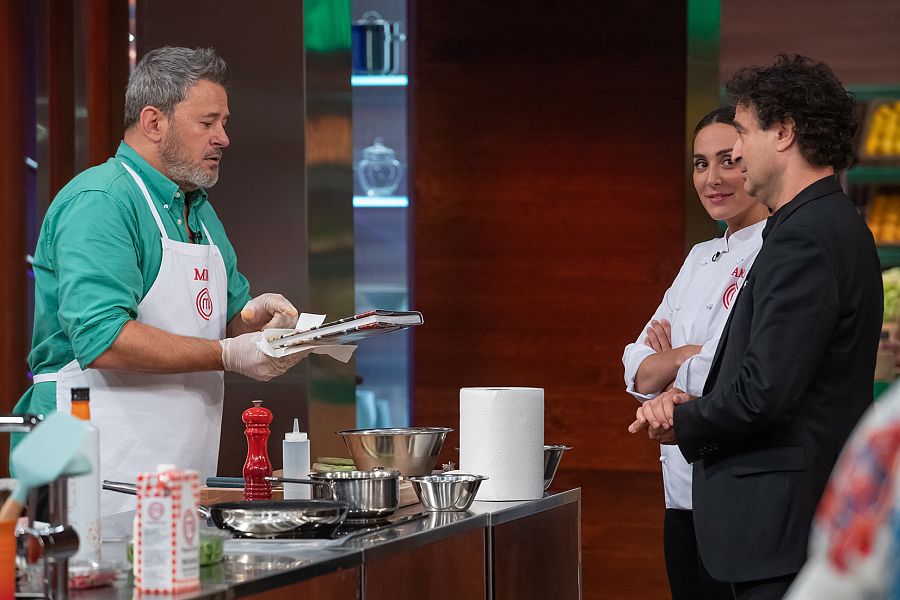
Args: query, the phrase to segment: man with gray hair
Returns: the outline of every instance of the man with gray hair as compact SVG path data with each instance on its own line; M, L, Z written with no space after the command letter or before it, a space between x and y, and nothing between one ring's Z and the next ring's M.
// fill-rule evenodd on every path
M91 420L100 431L102 479L134 482L138 473L155 470L161 462L198 470L203 479L216 474L224 390L223 370L234 371L263 382L284 373L306 356L303 352L279 359L266 356L256 345L259 329L294 327L299 312L283 295L268 293L251 299L247 279L238 271L235 253L206 194L217 181L224 149L228 147L227 65L213 50L165 47L148 52L134 69L126 91L124 140L113 158L76 176L57 195L44 218L34 258L35 310L33 341L28 359L35 381L16 406L16 412L43 413L71 410L70 398L75 388L90 388ZM101 503L103 516L120 514L134 507L130 497L105 491Z

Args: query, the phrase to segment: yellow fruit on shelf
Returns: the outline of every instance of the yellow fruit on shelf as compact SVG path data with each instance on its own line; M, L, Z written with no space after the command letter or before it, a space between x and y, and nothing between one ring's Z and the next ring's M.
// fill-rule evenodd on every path
M865 137L862 141L862 155L872 158L879 158L900 156L900 102L884 102L876 105L869 114Z
M897 126L897 121L896 114L892 112L892 117L886 121L879 137L878 144L878 154L883 155L891 155L894 148L894 137L896 136Z

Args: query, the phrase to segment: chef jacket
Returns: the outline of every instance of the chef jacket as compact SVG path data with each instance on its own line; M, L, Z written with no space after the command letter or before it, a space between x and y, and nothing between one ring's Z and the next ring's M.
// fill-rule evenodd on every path
M250 299L248 281L237 269L236 255L204 189L186 193L147 162L123 141L113 158L78 175L57 194L44 219L34 255L35 300L34 331L28 362L33 374L55 373L75 358L83 369L110 347L126 321L136 319L138 305L155 281L162 259L160 232L145 198L119 161L126 163L140 175L150 192L170 239L189 242L183 221L185 201L189 202L189 225L192 232L203 232L202 222L221 251L227 272L227 320L231 320ZM31 386L16 406L14 411L48 414L56 410L55 382L45 382ZM209 245L209 240L201 234L199 244Z
M730 310L762 244L761 234L766 222L764 220L736 232L695 245L690 252L651 320L668 320L671 324L672 347L689 344L702 345L701 351L684 362L679 369L673 386L697 398L701 395L722 332ZM692 467L686 462L677 445L661 445L661 460L663 473L666 508L692 509L691 486ZM642 402L655 397L658 393L642 394L635 390L635 377L641 362L656 351L644 344L647 329L650 325L649 320L635 342L626 346L623 356L626 391Z

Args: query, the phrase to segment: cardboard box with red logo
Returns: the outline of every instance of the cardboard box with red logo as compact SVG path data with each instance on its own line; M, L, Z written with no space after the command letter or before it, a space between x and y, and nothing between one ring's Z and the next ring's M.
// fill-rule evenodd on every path
M199 485L199 475L196 471L180 470L170 465L161 465L157 472L139 474L137 480L137 507L134 525L134 561L133 566L135 589L146 594L164 594L185 592L199 589L199 535L200 525L198 521Z

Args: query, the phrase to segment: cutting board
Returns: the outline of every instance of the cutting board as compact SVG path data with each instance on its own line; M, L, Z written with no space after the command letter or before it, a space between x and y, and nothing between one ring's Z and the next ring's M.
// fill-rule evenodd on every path
M411 482L403 480L399 481L399 506L402 507L418 504L419 500L414 490Z
M200 503L207 506L218 503L244 501L244 492L243 488L221 488L202 486L200 488ZM273 489L272 500L283 500L283 489Z

